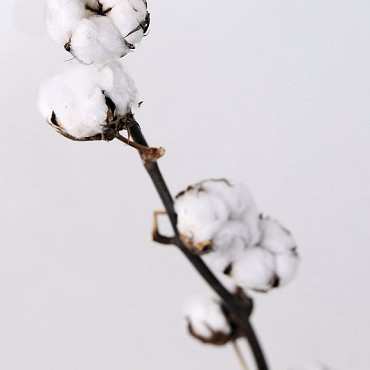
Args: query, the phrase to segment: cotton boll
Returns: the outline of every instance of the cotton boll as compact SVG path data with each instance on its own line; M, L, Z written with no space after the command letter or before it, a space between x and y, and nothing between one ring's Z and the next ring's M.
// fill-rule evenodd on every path
M220 340L220 342L215 344L223 344L227 342L231 333L231 327L219 303L212 299L201 297L194 297L187 300L184 306L183 314L188 323L191 334L206 343L211 343L215 340Z
M299 259L298 255L294 252L289 252L282 254L277 254L275 257L276 269L276 273L279 278L279 286L285 285L291 281L295 276L298 269Z
M177 197L175 201L175 208L178 218L177 226L180 233L188 239L195 245L209 241L213 240L212 239L221 227L228 219L229 213L223 201L213 195L203 191L199 191L196 189L192 189Z
M58 130L68 134L76 138L84 138L103 133L106 122L108 110L106 99L107 94L111 93L111 99L123 99L115 105L121 105L121 110L127 112L130 108L130 104L137 99L135 95L131 95L133 88L131 79L125 73L123 67L118 61L111 65L104 67L97 65L86 66L82 65L78 65L69 69L64 73L53 78L42 85L39 97L39 107L42 114L46 120L50 123L53 118L57 120ZM124 93L125 86L128 86L127 92ZM121 94L116 94L117 90ZM123 108L126 103L126 109Z
M241 288L246 289L251 289L256 291L265 292L271 289L276 283L276 274L275 270L276 268L274 256L269 252L259 247L250 247L245 250L244 253L233 262L232 269L230 275Z
M268 218L260 218L260 224L261 236L260 245L264 248L274 253L283 253L288 252L295 249L296 244L289 231L288 231L275 220Z
M45 17L48 32L51 38L58 43L64 46L70 39L74 30L81 19L85 16L86 10L84 4L81 0L48 0Z
M115 4L112 9L107 15L112 21L127 42L133 45L141 41L144 35L147 24L147 8L145 3L141 0L123 0ZM107 2L112 4L112 1Z
M70 44L70 51L78 60L86 64L99 63L107 63L113 60L121 57L127 54L130 50L120 33L111 21L106 17L97 16L81 20L73 33Z

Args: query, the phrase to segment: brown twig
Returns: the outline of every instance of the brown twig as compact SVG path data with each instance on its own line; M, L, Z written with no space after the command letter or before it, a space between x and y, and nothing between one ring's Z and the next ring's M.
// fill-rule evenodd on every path
M155 161L160 158L165 154L165 152L164 148L160 147L158 148L154 148L142 145L133 141L131 141L126 138L119 133L117 132L115 137L122 142L138 150L142 158L144 163L148 161Z
M174 237L168 237L163 235L159 232L158 217L158 216L162 215L166 215L168 214L164 211L155 211L153 214L153 225L152 238L155 242L166 245L175 245L176 243L176 238Z

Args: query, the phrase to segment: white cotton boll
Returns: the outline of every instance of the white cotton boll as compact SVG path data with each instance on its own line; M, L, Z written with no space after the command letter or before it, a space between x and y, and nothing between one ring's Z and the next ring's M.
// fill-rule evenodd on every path
M46 24L48 32L51 38L58 43L64 46L70 39L74 30L81 19L85 16L86 10L84 4L81 0L48 0L45 17Z
M107 17L96 16L88 19L81 20L72 35L70 46L71 53L80 61L86 64L99 63L107 63L115 59L122 57L130 51L124 40L115 26Z
M295 249L296 244L289 231L288 231L275 220L267 217L260 219L260 224L261 236L260 245L264 248L274 253L284 253Z
M147 12L146 4L141 0L122 0L113 6L111 11L107 15L112 21L126 41L131 44L135 44L141 41L144 35L144 31L141 25L145 25L146 22Z
M136 92L131 79L125 72L121 62L115 62L110 65L106 66L93 65L89 66L77 65L69 69L62 74L51 79L42 85L39 97L39 107L42 114L47 121L51 122L53 111L58 121L58 124L62 130L76 138L83 138L101 134L106 123L108 108L106 102L106 96L110 97L116 106L120 107L120 112L125 113L131 108L131 103L137 101ZM119 99L116 103L115 99Z
M184 306L183 314L193 331L196 335L205 339L210 339L214 333L222 333L228 336L231 332L231 328L223 312L219 303L212 299L204 297L194 297L187 300Z
M279 286L283 286L290 282L295 276L297 272L299 264L299 259L298 255L294 252L288 252L283 254L277 254L275 257L276 269L276 273L279 278Z
M177 226L180 233L187 238L192 241L194 245L208 241L211 241L217 232L227 220L229 216L229 213L223 201L211 194L194 189L186 192L180 196L177 197L175 201L175 210L178 216L178 221Z
M252 290L265 292L271 289L275 283L276 277L275 268L276 268L274 256L269 252L259 247L249 247L233 263L230 277L231 276L239 286L245 289L252 289Z

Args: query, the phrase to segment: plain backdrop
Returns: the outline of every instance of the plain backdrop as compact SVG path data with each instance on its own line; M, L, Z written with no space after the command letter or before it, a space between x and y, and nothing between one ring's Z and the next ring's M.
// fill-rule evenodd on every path
M370 229L369 225L370 187L370 2L366 0L258 0L198 1L151 0L148 7L152 15L151 33L125 61L138 86L144 103L137 117L150 144L164 146L168 154L159 162L173 194L194 182L208 177L225 177L248 184L261 211L278 219L294 233L302 258L299 274L290 285L266 295L255 295L255 311L252 318L273 370L287 370L319 358L336 370L370 369L369 335L370 331ZM10 0L1 2L1 52L0 218L0 370L196 370L240 369L231 347L218 348L202 345L188 336L181 314L183 301L191 294L211 293L182 255L174 248L153 244L150 239L152 211L162 207L135 151L119 143L73 143L55 133L38 114L36 102L40 82L65 68L71 57L47 37L43 24L43 1Z

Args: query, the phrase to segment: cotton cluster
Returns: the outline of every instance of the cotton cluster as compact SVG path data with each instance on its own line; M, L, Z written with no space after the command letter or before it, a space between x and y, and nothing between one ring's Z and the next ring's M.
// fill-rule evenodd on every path
M138 105L135 86L132 80L125 71L121 63L117 61L104 66L98 65L87 66L83 65L75 65L63 73L54 77L42 85L39 96L39 108L44 118L61 133L67 134L77 139L89 137L104 133L107 123L115 117L125 115Z
M276 221L270 218L260 216L250 193L243 185L234 185L226 180L207 180L191 186L176 197L175 208L178 218L177 226L183 241L188 248L194 252L200 254L206 263L231 291L238 287L246 290L250 289L261 292L266 292L272 288L285 285L295 276L298 265L298 258L295 242L290 233Z
M233 334L232 328L219 301L210 298L200 297L189 298L184 307L183 314L187 322L190 334L205 343L210 343L220 345L224 344L229 341Z
M149 26L149 14L147 10L146 0L47 0L46 23L48 31L52 39L60 44L76 58L83 63L87 64L96 63L107 63L126 54L135 48L136 44L141 41Z

